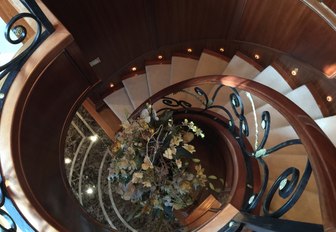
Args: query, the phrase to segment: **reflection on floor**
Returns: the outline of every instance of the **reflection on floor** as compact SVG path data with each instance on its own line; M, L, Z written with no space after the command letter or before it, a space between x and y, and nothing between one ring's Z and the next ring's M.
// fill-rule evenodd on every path
M110 148L113 143L84 108L80 106L74 117L67 134L65 152L65 168L69 183L75 196L84 209L95 219L109 228L114 228L120 231L135 231L134 228L138 231L178 231L176 227L175 223L169 223L159 218L155 219L148 215L137 218L133 218L136 212L134 205L130 202L125 201L119 198L118 194L114 194L107 180L109 164L111 160ZM113 208L114 203L119 212L119 216Z

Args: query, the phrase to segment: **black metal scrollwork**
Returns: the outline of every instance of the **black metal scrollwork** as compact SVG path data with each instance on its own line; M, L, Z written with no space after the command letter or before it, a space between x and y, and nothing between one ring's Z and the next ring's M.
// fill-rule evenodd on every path
M0 67L0 80L6 78L0 90L0 110L1 110L7 93L12 83L22 66L42 41L50 35L54 30L51 24L38 6L35 0L20 0L23 5L27 8L29 12L21 13L14 16L6 25L4 35L7 41L12 44L17 44L23 42L28 37L32 37L30 44L10 61ZM2 219L0 225L0 231L17 231L17 229L24 231L36 231L22 215L8 194L6 186L1 171L0 182L0 216ZM19 24L19 20L26 18L33 19L36 24L36 31L34 35L28 35L25 27ZM16 38L12 38L10 32L13 32Z
M7 63L2 66L0 66L0 80L4 77L10 72L14 70L19 68L19 65L22 60L31 53L31 51L37 44L39 40L41 35L42 27L41 23L36 16L30 13L21 13L15 16L7 23L5 31L5 36L6 40L12 44L17 44L21 42L25 39L27 35L27 31L25 27L21 25L17 25L12 29L13 26L19 19L27 17L31 18L35 20L37 26L37 30L34 38L30 45L22 52L13 59ZM15 30L15 34L19 37L16 39L12 39L10 36L10 32L11 30Z
M217 109L223 111L222 115L228 119L228 124L226 126L237 140L243 153L247 157L254 157L258 162L263 173L262 185L258 193L253 193L248 197L243 210L246 212L251 212L258 205L265 194L266 194L263 204L263 209L265 216L278 218L288 211L298 200L306 186L312 171L309 161L307 163L305 171L300 180L299 181L300 173L296 168L291 167L284 171L275 181L268 193L266 193L267 184L269 179L269 170L267 164L263 158L283 148L294 145L301 144L300 139L294 139L282 142L277 145L267 149L264 147L270 134L271 122L271 114L267 111L262 112L261 117L260 124L263 131L261 142L251 151L247 149L246 140L250 134L249 124L245 116L244 105L239 93L235 88L230 88L232 92L229 96L229 99L233 113L228 109L221 105L215 104L217 95L221 90L225 89L223 85L218 85L214 91L213 95L210 99L205 92L199 87L194 88L195 93L203 98L204 102L202 110L196 112L202 112L213 109ZM177 108L181 107L192 111L190 103L178 100L172 98L164 97L162 102L167 106ZM290 196L289 200L277 210L271 213L269 208L274 195L279 188L279 195L285 199ZM233 115L237 118L238 122L237 129Z

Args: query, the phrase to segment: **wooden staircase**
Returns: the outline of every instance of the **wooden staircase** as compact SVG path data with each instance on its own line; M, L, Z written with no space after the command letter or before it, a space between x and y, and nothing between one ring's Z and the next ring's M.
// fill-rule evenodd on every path
M199 58L192 57L188 55L178 54L172 57L171 61L164 61L160 60L146 64L145 71L132 74L123 79L123 86L104 98L104 101L121 121L125 120L138 106L148 98L159 91L171 85L190 78L211 75L233 75L256 81L273 89L284 95L296 104L315 120L336 146L333 126L336 125L336 116L324 117L319 105L315 100L309 89L305 85L292 89L288 81L291 75L285 76L276 64L263 68L251 58L239 52L230 59L217 52L205 49ZM260 121L261 113L266 110L271 113L271 131L265 149L284 141L297 138L297 134L282 115L269 105L265 103L257 97L253 97L255 112L249 103L245 105L245 115L249 122L253 122L255 113ZM302 173L307 160L306 151L302 145L294 145L278 151L265 158L270 170L269 188L282 171L291 166L297 167ZM297 204L286 214L282 218L293 220L322 224L317 188L313 174L306 190ZM176 99L188 101L195 107L201 107L203 103L185 92L169 95ZM219 104L231 110L228 91L223 91L218 94L214 104ZM211 98L217 86L207 84L201 87ZM276 198L272 202L271 209L277 209L284 200ZM240 91L240 95L245 103L250 102L244 92ZM254 134L255 129L255 123L249 123L251 133ZM249 136L250 144L254 145L255 136ZM163 107L162 103L157 102L154 106L158 109ZM258 130L262 131L259 121ZM217 113L222 113L218 110L213 110ZM262 135L258 135L260 141ZM192 89L186 90L191 93Z

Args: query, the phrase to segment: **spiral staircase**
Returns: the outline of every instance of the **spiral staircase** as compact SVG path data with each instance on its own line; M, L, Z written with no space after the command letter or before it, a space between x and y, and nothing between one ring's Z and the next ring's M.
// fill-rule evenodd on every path
M222 141L229 143L231 171L231 201L220 205L216 199L208 197L188 215L180 217L190 230L209 231L235 231L239 230L268 231L335 231L335 211L336 187L333 179L336 171L333 165L335 159L335 115L329 114L320 98L316 82L294 85L297 72L312 70L310 66L304 64L291 70L284 67L277 51L253 44L230 42L231 52L225 52L224 48L216 49L206 47L199 56L193 55L192 49L176 54L166 46L167 59L163 56L144 62L146 56L142 56L127 65L146 63L142 70L118 76L122 81L107 92L101 91L103 101L113 113L110 119L116 124L136 116L147 102L153 104L156 110L167 108L174 109L178 114L208 123L210 130L222 132ZM1 66L1 89L0 102L2 107L0 133L1 158L0 231L110 231L111 227L100 223L87 213L72 193L64 165L64 145L67 131L78 108L88 96L94 100L100 90L106 87L104 81L99 80L84 58L72 36L65 28L40 1L26 1L32 5L25 4L28 13L18 15L10 20L9 31L21 17L33 18L37 24L37 35L30 38L17 56L5 66ZM274 54L268 56L270 66L261 66L259 53L246 52L248 46ZM92 116L99 118L99 103L96 110L91 108ZM320 3L309 1L301 1L313 8ZM18 32L18 40L25 39L25 30ZM300 198L287 202L287 197ZM310 162L313 170L309 179ZM284 207L286 214L277 212ZM215 162L214 169L222 169ZM323 18L330 26L334 23ZM301 180L295 179L298 175L300 171ZM283 170L290 171L284 176ZM328 11L323 13L335 16ZM335 5L327 1L331 7ZM86 147L91 147L91 141Z
M129 75L122 81L123 87L116 90L105 98L104 101L121 121L127 120L127 117L144 102L153 95L161 90L179 82L191 78L202 79L202 76L215 75L229 75L238 76L258 82L271 88L282 94L292 101L306 112L319 125L332 141L335 146L336 142L334 135L331 126L336 119L336 116L324 117L309 88L305 84L293 90L285 79L294 77L280 75L282 72L277 64L271 65L263 69L251 58L239 52L234 56L231 59L217 52L205 49L202 54L198 59L194 57L186 55L176 55L172 57L171 61L159 61L155 64L146 65L145 71ZM269 111L271 116L271 131L265 147L271 147L276 145L280 142L298 138L295 130L291 127L283 116L269 104L265 104L261 99L254 97L254 102L255 112L253 112L251 106L245 105L247 122L254 121L254 114L261 115L263 111ZM296 167L303 173L307 159L306 150L301 146L291 146L281 151L281 150L271 155L265 159L270 170L268 190L283 170L290 166ZM320 211L317 187L313 175L309 181L307 188L293 209L283 216L285 218L300 221L310 222L320 224L322 219ZM184 92L179 92L170 96L176 99L192 103L192 107L201 107L200 101L191 95ZM230 109L231 104L229 94L221 91L217 96L216 100L213 104L220 104ZM210 85L205 85L204 89L210 97L218 86ZM277 209L282 203L280 198L272 201L271 209ZM159 101L153 106L157 106L157 111L165 105ZM255 131L254 123L251 123L250 131ZM253 144L255 138L251 136L249 141ZM248 99L241 93L242 98L248 103ZM215 111L220 114L220 109ZM192 94L192 87L190 91Z

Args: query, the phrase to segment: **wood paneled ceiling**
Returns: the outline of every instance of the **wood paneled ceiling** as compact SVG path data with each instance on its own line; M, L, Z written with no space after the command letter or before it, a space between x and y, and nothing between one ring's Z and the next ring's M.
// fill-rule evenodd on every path
M307 64L320 71L330 74L336 70L336 33L329 25L314 13L302 1L296 0L161 0L125 0L121 1L101 0L58 0L43 0L48 7L71 32L85 56L88 62L99 56L101 63L95 66L94 70L102 81L102 85L107 85L111 81L115 83L120 81L120 70L125 69L136 59L144 54L156 51L168 46L179 44L183 47L194 41L216 40L226 42L241 42L269 48L292 57ZM333 9L336 5L334 0L324 1Z

